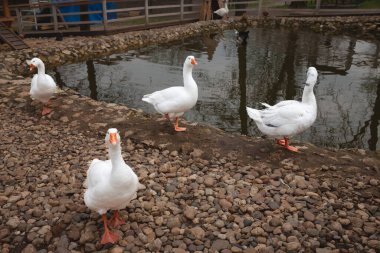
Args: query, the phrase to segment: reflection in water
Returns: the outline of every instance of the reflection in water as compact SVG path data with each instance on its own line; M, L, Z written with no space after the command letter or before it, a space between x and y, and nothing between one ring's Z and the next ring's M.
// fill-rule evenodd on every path
M274 30L268 29L249 29L249 36L245 45L236 45L235 31L226 31L222 34L214 35L207 35L164 46L153 46L121 54L112 55L86 62L59 67L55 74L57 82L76 89L83 94L101 100L126 104L130 107L140 108L148 112L154 113L153 109L140 100L144 94L176 85L182 85L182 69L183 61L187 55L193 55L197 58L198 64L193 72L199 91L199 100L193 110L185 114L186 118L192 121L205 122L228 131L252 135L261 135L254 123L246 118L245 105L260 108L260 101L273 104L285 99L301 99L307 68L314 65L319 72L319 80L314 89L318 105L318 113L317 120L311 128L296 137L299 141L306 141L322 146L367 148L373 150L379 149L380 145L378 141L380 104L379 44L360 40L345 36L327 36L305 31Z
M369 140L368 141L368 145L370 150L376 150L376 146L378 142L379 135L378 134L378 129L380 118L380 78L378 81L377 90L376 94L377 94L374 107L373 110L373 114L370 121L370 132L371 132L370 136L371 136Z
M217 38L216 34L206 34L202 37L203 41L203 42L206 47L207 55L208 55L208 59L210 62L213 58L214 53L217 47L219 42Z
M294 46L297 42L297 34L295 31L291 31L288 35L286 48L285 55L279 75L277 81L269 93L273 96L266 102L272 105L276 103L279 99L277 97L277 91L285 89L285 97L279 100L289 100L294 98L296 92L295 89L295 75L294 66L296 47ZM284 89L282 86L285 84Z
M352 64L354 53L355 55L356 39L352 37L350 40L349 45L347 51L347 56L344 70L346 71L350 69Z

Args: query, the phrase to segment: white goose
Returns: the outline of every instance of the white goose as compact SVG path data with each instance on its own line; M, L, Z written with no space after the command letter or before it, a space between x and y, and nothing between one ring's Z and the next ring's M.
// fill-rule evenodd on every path
M225 0L224 3L224 7L219 9L213 12L223 18L225 16L229 17L228 16L229 11L228 6L228 0Z
M289 145L289 137L300 133L310 127L315 121L317 114L317 106L316 99L313 92L313 88L317 80L318 73L315 67L308 67L307 78L303 92L302 101L288 100L280 102L273 106L263 103L262 104L268 108L262 110L258 110L247 107L247 112L250 118L252 118L256 123L260 131L269 136L278 137L283 137L284 139L277 140L277 143L284 146L289 150L297 152L298 149Z
M38 73L33 76L31 83L30 95L32 99L35 99L43 103L43 107L42 114L43 115L49 114L51 112L51 108L48 107L51 99L56 91L57 87L56 83L52 77L45 73L45 66L41 59L37 58L33 58L32 60L28 60L26 61L29 66L31 71L37 67Z
M86 206L102 215L102 219L104 223L104 233L101 240L101 244L114 243L118 240L118 235L110 231L107 225L107 221L106 212L109 210L115 210L110 222L113 227L126 222L120 218L118 210L125 208L129 202L137 196L137 190L141 187L137 176L134 172L124 161L121 154L120 136L117 129L111 127L107 132L105 139L106 146L108 146L109 160L104 161L96 159L92 161L87 172L87 177L86 181L87 189L84 194L84 201Z
M196 103L198 98L198 89L197 85L192 76L192 72L193 66L197 64L194 56L188 56L185 61L183 67L183 74L184 86L178 86L172 87L149 94L143 96L142 100L149 103L153 105L156 111L164 115L168 119L175 119L175 123L174 127L175 131L186 131L186 128L178 126L179 117L183 115L187 111L191 109Z

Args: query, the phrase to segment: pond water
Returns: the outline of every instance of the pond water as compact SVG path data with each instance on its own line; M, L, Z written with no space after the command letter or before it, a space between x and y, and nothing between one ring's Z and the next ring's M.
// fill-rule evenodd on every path
M246 44L237 45L235 31L226 31L222 34L206 35L163 46L152 46L142 49L63 66L50 73L62 84L94 99L126 104L130 107L142 109L147 112L154 113L153 107L141 100L142 96L157 90L176 85L182 85L182 66L186 55L194 55L198 63L193 72L193 76L198 85L199 97L197 105L183 116L188 120L207 123L230 132L237 132L250 135L261 136L254 122L246 116L245 105L256 108L260 107L260 101L272 104L285 99L301 99L307 69L310 65L316 67L319 73L319 80L314 89L317 98L318 108L317 120L312 127L294 138L300 141L306 141L321 146L348 148L353 147L375 150L379 149L380 89L380 42L366 41L346 36L322 35L307 31L297 31L273 29L261 29L251 28Z

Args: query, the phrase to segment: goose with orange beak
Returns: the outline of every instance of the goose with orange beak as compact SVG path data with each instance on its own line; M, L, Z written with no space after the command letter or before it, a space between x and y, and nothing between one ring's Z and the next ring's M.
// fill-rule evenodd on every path
M54 95L57 89L57 86L53 78L49 75L45 73L45 66L41 59L37 58L33 58L32 60L28 60L26 61L29 66L29 70L32 71L37 67L37 74L34 75L32 79L31 84L30 94L31 98L43 103L42 115L46 115L53 111L49 108L50 100Z
M87 172L87 178L85 184L87 188L84 195L84 201L87 207L99 213L102 217L104 225L104 232L101 239L101 244L113 243L117 242L119 238L118 234L113 232L109 229L108 224L114 227L125 223L125 221L120 217L119 210L126 208L129 202L137 197L137 190L142 188L136 175L132 168L127 165L122 157L120 136L117 129L111 127L107 132L105 139L105 143L108 149L109 160L104 161L96 159L92 161ZM114 210L113 217L108 221L106 214L108 210Z
M184 86L176 86L172 87L149 94L143 96L142 100L149 103L153 105L156 111L163 115L170 120L175 120L174 126L174 130L179 132L186 131L186 127L179 127L179 119L185 112L190 110L196 103L198 98L198 89L197 85L192 76L193 67L197 64L196 60L194 56L187 56L183 66L183 78Z
M262 103L266 108L262 110L259 110L247 107L248 116L255 121L259 130L265 134L272 137L279 138L283 137L283 139L277 139L277 144L284 146L288 150L296 152L299 150L295 147L289 145L289 138L304 131L312 126L317 116L317 104L313 89L317 81L318 73L315 67L309 67L307 73L307 78L303 92L302 99L301 101L291 100L282 101L272 106L266 103Z

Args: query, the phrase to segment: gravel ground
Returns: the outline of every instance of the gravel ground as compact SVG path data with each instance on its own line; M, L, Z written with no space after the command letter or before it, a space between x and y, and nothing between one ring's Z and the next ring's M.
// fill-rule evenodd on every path
M70 90L61 91L53 102L54 112L44 118L40 116L41 105L31 101L28 94L30 78L0 79L0 199L0 252L61 252L177 252L247 252L380 252L380 161L377 154L368 154L362 150L331 150L318 148L310 144L296 143L302 150L299 154L294 154L273 144L272 140L227 134L218 129L193 123L187 123L188 131L184 133L175 133L167 123L157 116L151 116L125 106L93 101ZM128 222L117 229L121 239L116 245L102 245L98 242L103 230L100 216L86 208L83 201L83 184L88 164L93 158L105 159L107 154L104 142L104 134L109 127L116 127L121 130L123 154L125 159L135 170L146 189L140 190L137 197L121 214Z
M0 65L0 160L0 253L91 252L224 252L315 252L319 253L338 252L380 252L380 164L379 153L368 153L363 150L336 150L320 148L307 143L293 143L302 150L297 155L275 145L272 140L229 134L215 128L191 122L184 122L189 131L175 134L170 125L160 117L149 115L122 105L93 101L70 90L60 91L53 103L53 113L41 118L41 105L31 101L29 96L30 78L18 77L8 71L21 73L25 71L24 60L33 56L42 55L58 65L85 55L112 52L116 44L121 50L129 46L124 43L143 44L137 33L109 36L89 39L67 38L60 43L50 39L26 39L33 48L17 52L10 52L5 45L0 45L0 55L5 59ZM116 229L122 239L115 245L100 245L99 239L103 231L100 215L87 209L83 202L83 184L89 163L93 158L106 159L107 151L104 144L105 131L112 126L121 130L123 154L128 164L134 168L141 182L146 188L138 192L138 198L120 213L128 223ZM165 34L186 36L197 32L203 23L185 26L192 29L176 27L171 30L158 30L143 34L148 38L168 40Z

